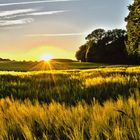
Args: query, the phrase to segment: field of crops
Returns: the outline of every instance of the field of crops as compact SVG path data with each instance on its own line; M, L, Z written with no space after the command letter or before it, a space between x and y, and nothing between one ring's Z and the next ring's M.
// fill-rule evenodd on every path
M37 62L27 61L28 62L24 61L0 61L0 71L20 71L24 72L29 71L36 71L49 70L51 69L56 70L60 70L64 69L62 70L73 69L89 69L101 66L101 67L106 66L106 64L96 63L84 62L86 63L82 62L83 63L79 62L67 62L67 60L63 62L62 62L59 60L53 61L52 59L51 64L51 65L46 64L46 62L44 61Z
M27 72L1 71L0 74L0 140L13 140L17 139L22 140L22 139L31 140L82 140L92 140L96 139L103 140L105 139L118 140L140 139L140 94L140 66L108 66L106 67L101 67L92 69L82 70L79 69L65 70L31 71Z

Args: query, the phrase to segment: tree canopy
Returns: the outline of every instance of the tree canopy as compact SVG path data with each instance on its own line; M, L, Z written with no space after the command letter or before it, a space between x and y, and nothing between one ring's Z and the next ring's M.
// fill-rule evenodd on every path
M75 56L77 60L82 62L86 62L86 58L85 57L87 48L87 44L83 44L85 45L80 46L78 51L76 52Z
M126 31L121 29L117 29L105 31L104 29L100 29L100 28L95 30L85 38L87 41L85 45L81 46L77 52L76 53L76 59L79 55L78 60L90 62L107 62L111 63L115 62L119 62L124 60L124 56L126 59L126 55L125 44L124 42L126 37Z
M129 11L130 11L128 16L125 20L127 21L127 27L128 39L126 44L127 48L128 54L130 57L136 57L140 59L140 0L134 0L134 3L128 7Z

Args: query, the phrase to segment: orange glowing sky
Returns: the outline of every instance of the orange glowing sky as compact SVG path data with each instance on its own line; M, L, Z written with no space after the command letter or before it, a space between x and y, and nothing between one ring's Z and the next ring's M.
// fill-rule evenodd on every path
M51 55L55 58L64 58L75 59L75 52L78 48L81 45L85 42L84 37L85 39L86 35L95 29L100 28L108 29L119 28L125 28L126 23L124 21L124 17L126 17L128 13L127 7L131 2L131 0L109 0L105 1L101 0L19 0L4 0L0 0L0 57L5 58L9 58L13 60L40 60L42 55L47 54Z

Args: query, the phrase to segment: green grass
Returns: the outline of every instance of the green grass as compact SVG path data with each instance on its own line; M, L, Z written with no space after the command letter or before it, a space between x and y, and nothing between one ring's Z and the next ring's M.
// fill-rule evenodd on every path
M107 66L98 65L90 63L80 63L72 62L66 63L48 64L43 62L37 63L37 64L34 70L29 68L33 62L15 62L11 65L10 61L9 68L17 71L8 71L8 66L8 65L2 65L1 70L4 70L4 66L6 71L0 71L0 140L17 140L15 139L24 140L77 140L120 140L124 139L126 140L133 139L140 140L140 83L140 66L126 66L121 65L111 66L107 65ZM38 71L42 70L46 69L46 71Z
M0 61L0 71L35 71L46 70L50 70L50 67L46 64L47 63L42 61L40 62L25 62L9 61ZM106 64L94 63L74 62L66 62L52 61L51 64L51 69L58 70L60 70L64 69L62 70L75 69L89 69L93 68L98 67L106 66Z

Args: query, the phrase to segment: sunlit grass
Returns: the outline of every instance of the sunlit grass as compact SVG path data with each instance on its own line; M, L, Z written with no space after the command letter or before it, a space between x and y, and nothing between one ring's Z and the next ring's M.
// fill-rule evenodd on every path
M121 66L97 68L86 70L73 69L65 70L54 70L52 63L46 64L42 61L38 67L49 67L49 70L41 71L18 72L10 71L0 71L0 140L6 140L25 139L30 140L37 139L44 140L48 139L55 140L59 139L70 140L92 140L96 139L103 140L120 140L124 139L126 140L133 139L140 140L140 83L140 66L131 67Z
M99 99L102 102L110 98L116 99L119 95L124 97L128 97L132 93L140 89L140 67L133 67L129 68L123 67L119 67L97 68L89 70L53 70L51 65L49 65L50 69L51 70L45 71L20 72L12 72L0 71L0 92L1 92L0 96L1 98L9 96L10 97L17 98L21 100L28 98L32 100L38 99L41 102L51 102L52 100L60 102L64 102L70 104L74 104L79 101L84 100L89 103L91 102L93 98Z
M120 98L115 102L113 101L108 101L104 103L104 106L102 106L96 101L93 102L91 106L84 103L78 103L75 107L70 107L54 102L48 105L44 104L40 105L37 101L34 105L28 100L23 102L17 101L12 100L8 98L0 100L0 123L1 121L0 130L0 140L19 139L64 139L69 140L102 139L109 139L116 140L120 139L121 140L125 137L126 140L133 139L140 139L140 112L139 108L140 103L140 99L138 96L135 100L133 97L129 97L127 101Z

